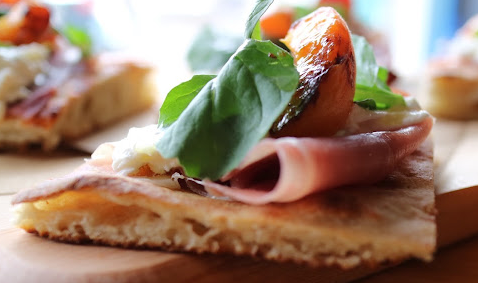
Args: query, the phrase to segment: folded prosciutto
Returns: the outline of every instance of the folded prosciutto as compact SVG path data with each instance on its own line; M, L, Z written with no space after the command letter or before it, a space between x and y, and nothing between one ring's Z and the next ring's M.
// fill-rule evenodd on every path
M382 179L393 170L402 159L416 150L421 143L425 140L431 130L433 123L432 118L426 118L422 122L393 131L383 131L340 137L310 138L297 138L291 137L276 139L263 139L246 157L240 167L224 177L221 181L228 182L229 186L214 182L189 179L203 185L210 194L226 196L236 200L252 204L263 204L271 202L288 202L297 200L315 192L345 185L368 184L374 183Z

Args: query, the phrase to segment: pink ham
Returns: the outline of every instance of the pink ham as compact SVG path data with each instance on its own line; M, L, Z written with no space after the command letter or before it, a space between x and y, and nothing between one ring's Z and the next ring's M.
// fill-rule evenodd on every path
M384 131L360 134L343 137L319 138L295 138L291 137L276 139L264 139L251 151L239 167L221 180L229 182L230 186L220 184L208 181L199 181L212 195L220 195L251 204L263 204L271 202L288 202L296 200L315 192L345 185L374 183L382 179L393 170L401 159L415 151L428 135L432 127L433 121L430 117L420 123L393 131Z

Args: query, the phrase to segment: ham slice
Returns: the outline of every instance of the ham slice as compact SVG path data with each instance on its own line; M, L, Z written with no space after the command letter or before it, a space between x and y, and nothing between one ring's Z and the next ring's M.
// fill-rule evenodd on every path
M267 138L260 142L246 157L240 166L221 180L229 185L220 184L209 181L194 181L204 186L209 193L218 196L224 196L250 204L263 204L273 202L289 202L297 200L312 193L345 185L368 184L377 182L387 176L404 157L412 153L426 138L431 130L433 123L432 118L427 118L420 123L392 131L381 131L341 137L315 138L296 138L290 137L275 139Z

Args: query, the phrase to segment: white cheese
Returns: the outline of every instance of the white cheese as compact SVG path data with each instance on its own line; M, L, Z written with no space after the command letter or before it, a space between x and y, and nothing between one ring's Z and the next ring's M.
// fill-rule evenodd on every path
M7 104L27 97L30 93L27 87L34 83L36 77L46 72L49 66L48 59L50 51L46 46L37 43L27 44L29 45L0 47L0 109L5 109ZM0 121L4 116L4 111L0 111Z
M172 169L180 166L178 160L175 158L164 158L155 148L154 143L161 137L162 133L159 129L158 131L156 124L141 128L131 128L126 138L113 144L114 148L112 155L113 162L112 165L115 172L122 175L130 175L136 173L143 165L149 165L150 169L157 174L164 174L168 172ZM102 153L98 153L98 155L103 155Z
M379 131L393 130L407 126L417 124L431 115L427 111L421 110L415 99L410 97L406 97L405 100L407 104L407 108L391 109L384 111L373 111L365 109L357 105L354 106L345 126L337 135L341 136L361 133Z

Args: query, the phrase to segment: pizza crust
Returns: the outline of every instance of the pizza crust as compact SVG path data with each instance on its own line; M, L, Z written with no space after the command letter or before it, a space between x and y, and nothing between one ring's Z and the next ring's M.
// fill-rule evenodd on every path
M53 149L64 139L76 139L127 116L143 110L153 105L156 94L152 68L142 63L132 60L105 60L108 55L101 55L92 59L95 66L94 70L90 72L82 72L73 76L57 89L57 93L48 103L49 110L54 113L46 122L39 119L8 117L0 121L0 148L24 148L34 144L39 144L45 150Z
M361 264L375 265L387 262L396 262L410 257L431 260L436 244L436 234L431 146L427 144L405 159L391 175L378 184L358 187L345 187L316 194L292 203L255 206L233 201L208 198L187 192L167 189L141 179L114 175L106 170L85 164L69 176L47 182L34 189L21 192L14 197L17 225L27 231L55 240L77 243L95 243L115 246L157 248L175 251L191 251L199 253L228 253L253 256L278 261L289 261L316 266L339 266L343 268L351 268Z

